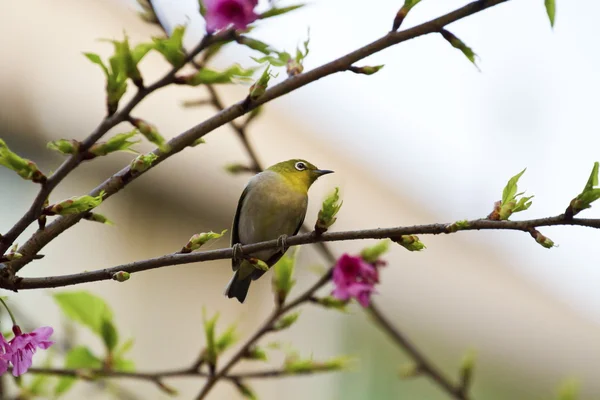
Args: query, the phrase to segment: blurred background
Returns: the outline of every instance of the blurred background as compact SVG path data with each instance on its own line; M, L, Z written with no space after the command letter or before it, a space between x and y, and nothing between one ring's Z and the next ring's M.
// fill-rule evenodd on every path
M527 167L519 187L535 195L531 209L513 219L543 217L561 213L582 188L594 162L600 158L597 114L600 61L595 29L600 3L558 1L556 29L551 30L542 1L511 1L448 27L479 55L479 71L439 36L431 35L396 46L358 64L387 66L372 77L338 73L268 104L262 116L250 127L250 140L264 165L299 156L337 173L321 180L312 188L307 223L313 224L321 200L335 185L342 188L344 204L334 229L339 230L444 222L483 217L490 212L508 178ZM583 399L600 399L600 260L599 232L582 228L554 227L540 230L560 246L548 251L520 232L467 232L449 236L421 238L429 248L421 253L410 253L400 247L391 249L376 299L393 323L450 376L455 377L461 357L471 347L479 352L472 393L476 399L551 399L564 378L580 380ZM113 47L97 38L121 39L125 30L133 44L147 40L161 30L138 19L135 1L0 0L0 136L18 153L37 162L44 172L57 168L62 158L44 147L50 139L86 137L104 116L104 75L80 53L93 52L109 57ZM250 176L230 176L223 166L249 160L232 129L225 126L206 136L207 144L186 150L142 177L98 209L117 224L113 227L82 221L42 251L47 257L24 268L23 276L57 275L112 266L176 251L195 233L229 228L240 193ZM231 273L229 262L220 261L165 268L133 275L128 283L104 282L67 289L87 289L104 297L113 307L121 334L137 338L131 354L141 372L188 366L203 345L202 310L221 313L220 329L235 321L248 336L273 309L270 276L254 283L244 306L221 295ZM261 399L395 399L446 399L445 395L425 378L399 380L398 369L409 360L356 307L344 314L308 306L292 329L262 341L292 343L301 355L322 359L344 353L358 358L351 372L251 382ZM293 13L258 23L252 36L291 52L310 32L311 44L305 68L313 68L384 35L402 1L318 0ZM146 99L132 114L152 122L169 139L215 113L210 107L185 109L181 101L209 97L203 88L168 87ZM11 292L9 300L31 326L52 325L61 344L66 336L62 318L48 290ZM85 193L128 163L131 155L116 154L82 165L53 193L51 201ZM30 204L38 187L0 168L0 233L9 229ZM188 24L185 43L191 48L204 32L195 0L155 0L165 25ZM429 0L414 8L405 22L406 28L461 6L465 1ZM315 250L305 246L300 253L296 294L316 280L315 265L324 265ZM227 46L212 66L254 65L249 51L233 45ZM140 399L168 398L151 383L120 381L118 387ZM158 54L150 54L141 64L142 75L150 83L170 68ZM110 398L109 393L82 382L64 398ZM202 383L198 379L169 380L185 400L195 397ZM249 89L243 85L217 88L228 105L243 98ZM373 241L334 243L334 253L357 252ZM235 388L221 382L209 398L239 398ZM99 340L84 330L76 332L75 341L100 349ZM584 211L585 217L600 217L598 208ZM239 371L262 367L256 363L239 366ZM131 130L124 123L110 133ZM33 232L31 228L18 240L22 243ZM228 246L223 239L211 248Z

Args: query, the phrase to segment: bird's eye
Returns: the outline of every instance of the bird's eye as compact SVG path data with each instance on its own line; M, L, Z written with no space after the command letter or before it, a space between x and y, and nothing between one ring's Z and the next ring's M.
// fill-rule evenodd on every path
M295 164L295 168L299 171L302 171L307 169L306 164L302 162L298 162Z

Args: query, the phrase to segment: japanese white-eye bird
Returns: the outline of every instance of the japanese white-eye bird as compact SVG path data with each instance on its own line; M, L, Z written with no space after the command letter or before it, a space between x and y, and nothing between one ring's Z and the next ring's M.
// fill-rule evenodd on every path
M285 253L285 237L297 234L303 223L307 209L308 201L308 190L320 176L334 172L329 170L322 170L307 161L299 159L292 159L274 165L253 177L248 183L239 200L233 223L231 241L232 247L248 244L278 239L282 241L282 248L265 250L250 255L265 262L270 269ZM259 278L266 272L259 269L246 259L236 259L235 250L232 265L234 275L225 290L225 295L230 298L236 297L242 304L246 297L251 281Z

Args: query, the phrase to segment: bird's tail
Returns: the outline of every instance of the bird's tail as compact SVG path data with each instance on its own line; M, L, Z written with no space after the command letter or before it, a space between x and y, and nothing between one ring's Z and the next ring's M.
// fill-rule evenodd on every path
M249 288L250 284L252 280L251 275L244 278L240 278L239 274L240 270L236 271L226 287L224 294L229 298L237 298L240 303L243 303L247 295Z

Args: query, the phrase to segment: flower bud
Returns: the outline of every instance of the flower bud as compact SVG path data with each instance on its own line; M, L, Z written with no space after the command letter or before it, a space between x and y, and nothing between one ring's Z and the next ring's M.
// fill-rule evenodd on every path
M119 282L124 282L130 279L130 273L124 271L120 271L118 272L117 272L112 275L112 279Z

